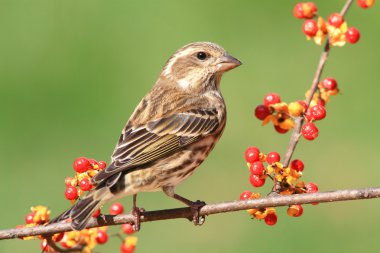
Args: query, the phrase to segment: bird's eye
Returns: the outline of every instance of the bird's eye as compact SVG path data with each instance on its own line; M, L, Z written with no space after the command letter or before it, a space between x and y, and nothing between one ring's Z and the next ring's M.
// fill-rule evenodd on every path
M207 57L208 56L207 53L203 52L198 52L197 55L196 55L199 60L205 60Z

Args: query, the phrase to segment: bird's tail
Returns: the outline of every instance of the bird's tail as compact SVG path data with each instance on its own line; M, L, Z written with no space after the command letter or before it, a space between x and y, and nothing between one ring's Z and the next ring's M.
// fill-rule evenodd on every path
M49 224L59 222L71 218L71 227L76 230L81 230L85 228L89 220L94 212L103 205L106 201L110 199L112 193L105 187L99 188L101 189L96 189L84 198L80 200L69 209L50 221Z

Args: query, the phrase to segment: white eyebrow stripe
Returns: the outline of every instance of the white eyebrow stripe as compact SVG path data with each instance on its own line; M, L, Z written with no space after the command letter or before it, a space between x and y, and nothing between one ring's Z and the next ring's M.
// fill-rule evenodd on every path
M175 62L181 57L190 53L188 52L194 51L194 48L190 48L192 47L185 49L186 50L176 52L171 58L164 68L164 70L162 72L163 75L167 77L169 77L171 73L171 69Z

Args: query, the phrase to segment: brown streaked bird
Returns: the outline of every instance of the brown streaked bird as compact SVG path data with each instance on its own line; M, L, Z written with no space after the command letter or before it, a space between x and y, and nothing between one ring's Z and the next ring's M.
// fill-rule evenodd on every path
M140 210L136 206L136 194L140 192L147 192L163 190L165 194L182 202L192 208L194 216L193 220L196 224L200 222L199 209L204 203L199 201L193 202L176 194L174 190L176 186L191 175L194 171L205 159L221 136L226 122L226 107L220 91L220 83L223 73L241 65L241 62L230 55L221 47L215 43L205 42L195 42L187 45L175 52L165 65L152 89L141 101L131 116L123 130L112 156L112 163L93 178L93 184L97 186L89 194L58 217L51 221L51 223L71 218L73 229L78 230L84 229L92 215L97 209L107 202L124 196L133 195L133 211L136 217L135 230L139 229Z

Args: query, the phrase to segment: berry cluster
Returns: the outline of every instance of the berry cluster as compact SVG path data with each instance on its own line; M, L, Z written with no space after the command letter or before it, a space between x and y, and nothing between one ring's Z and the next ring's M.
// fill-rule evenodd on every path
M279 95L275 93L270 93L265 96L262 104L257 106L254 113L256 117L263 122L262 126L272 122L276 131L283 134L296 126L301 127L300 131L296 129L292 137L292 141L298 142L298 134L301 134L307 140L313 140L318 137L319 131L315 124L316 121L323 120L326 116L326 105L329 101L330 97L339 93L338 85L334 78L328 77L317 83L313 83L312 89L305 93L306 100L299 100L288 104L282 101ZM269 177L274 183L273 191L284 195L310 193L314 193L318 191L318 187L313 183L305 183L299 180L304 169L304 163L300 160L294 160L290 162L286 159L286 167L280 161L280 155L276 152L271 152L267 154L261 153L259 149L255 147L249 147L245 152L245 158L250 171L249 181L253 187L259 187L263 186ZM354 27L348 28L343 16L347 11L350 6L351 2L348 1L341 14L337 13L331 14L326 21L317 15L317 6L312 2L297 3L293 10L294 16L299 19L306 19L303 24L303 31L309 40L312 39L320 46L327 37L329 45L336 46L343 46L347 42L354 44L360 40L360 32ZM252 217L258 219L265 219L266 224L271 225L276 224L277 220L276 210L272 207L246 210ZM303 213L303 207L300 205L290 205L287 211L288 215L294 217L300 217ZM249 191L244 191L239 198L242 200L260 198L260 194ZM374 5L374 0L357 0L357 4L363 8L368 8ZM289 151L294 152L295 145L289 145ZM317 71L316 78L320 76L322 72L322 68ZM322 57L320 63L323 66L326 60ZM327 54L331 47L326 47L324 51Z
M306 35L308 40L314 39L315 43L321 46L327 36L328 36L330 45L335 46L344 46L346 42L353 44L357 43L360 38L360 33L358 29L354 27L348 27L343 17L338 13L333 13L328 17L327 22L321 17L317 15L317 8L315 4L311 2L301 3L296 4L293 10L294 16L299 19L306 19L302 26L303 33ZM368 8L374 5L375 0L358 0L357 2L360 7L364 8Z
M285 195L309 193L314 193L318 191L317 186L313 183L308 183L306 184L298 179L302 176L302 172L304 169L304 163L300 160L293 160L289 167L284 167L280 162L280 155L276 152L270 152L267 154L262 153L257 147L248 147L245 152L245 159L250 172L249 181L253 187L260 187L264 185L268 177L275 183L276 191L280 194ZM257 209L250 209L246 211L254 218L259 220L264 219L266 224L271 225L276 224L277 220L276 210L272 207ZM302 215L303 211L303 207L300 205L290 205L287 211L288 215L294 217L298 217ZM253 193L248 190L241 193L240 198L242 200L254 199L262 197L259 193Z
M65 197L72 202L75 202L77 198L83 195L86 191L90 191L93 186L91 183L91 178L95 176L98 172L102 170L106 167L106 162L102 161L97 162L96 160L83 157L80 157L75 160L73 164L73 168L76 172L75 177L67 177L65 180L66 189L65 192Z
M279 95L275 93L269 93L264 98L263 104L257 106L255 110L255 115L258 119L263 121L262 125L265 125L272 121L276 131L282 134L286 133L295 126L295 118L300 117L304 117L307 122L303 127L301 132L304 138L308 140L313 140L317 137L319 133L318 129L313 122L324 119L326 116L326 110L325 106L331 96L339 93L336 80L330 77L323 80L318 86L317 92L314 94L313 98L308 106L305 100L299 100L288 104L280 101L281 99ZM308 91L305 96L308 97L309 93Z
M37 206L31 207L31 212L26 215L25 217L25 221L26 225L19 225L15 227L19 228L31 227L35 226L42 225L49 221L50 217L50 211L47 207L39 205L40 206ZM23 237L20 239L27 240L32 239L35 237ZM59 235L54 235L53 238L57 236Z
M84 192L92 190L91 178L106 167L106 163L102 161L97 162L96 160L83 157L79 157L74 162L73 167L76 172L75 177L67 177L65 180L66 189L65 194L66 199L70 200L73 205ZM52 238L54 242L59 244L62 248L67 249L82 248L82 252L91 253L95 246L99 244L104 244L108 242L108 238L107 227L102 227L96 228L85 229L81 231L70 231L54 235ZM122 224L117 235L122 241L120 248L120 252L125 253L133 253L135 249L137 241L137 237L131 236L134 232L132 224ZM26 215L25 219L26 225L18 226L18 228L25 227L29 227L46 224L50 218L50 211L47 207L41 206L36 206L31 209L32 212ZM23 240L37 238L41 240L41 244L40 245L43 252L55 253L54 249L49 246L45 238L40 236L36 237L24 237ZM122 204L117 201L110 206L109 213L112 215L118 215L124 213L124 208ZM101 214L101 210L99 208L92 216L96 218ZM122 234L128 235L123 239Z

